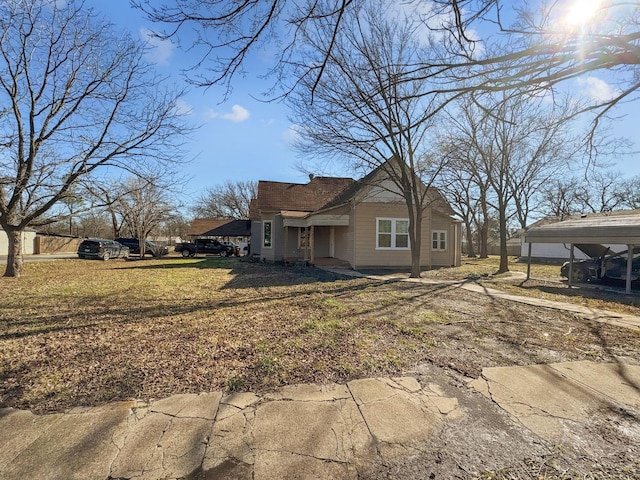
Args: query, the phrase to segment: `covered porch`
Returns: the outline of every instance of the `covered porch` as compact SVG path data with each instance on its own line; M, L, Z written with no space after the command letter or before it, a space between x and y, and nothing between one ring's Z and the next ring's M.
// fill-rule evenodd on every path
M349 215L313 215L309 212L287 211L281 211L283 221L284 235L284 260L286 264L298 261L303 261L309 264L335 264L350 265L347 256L348 249L345 238L349 225Z

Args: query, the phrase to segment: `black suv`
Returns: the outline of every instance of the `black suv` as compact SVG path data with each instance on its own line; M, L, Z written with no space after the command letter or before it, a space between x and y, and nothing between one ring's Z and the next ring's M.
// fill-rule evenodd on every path
M168 248L163 246L157 245L152 242L148 240L145 240L145 255L149 254L153 256L153 257L166 255L168 252ZM139 239L135 238L116 238L115 241L125 246L129 247L130 253L140 255L140 246Z
M80 244L77 251L79 258L84 259L101 259L106 261L112 258L128 258L130 252L129 248L113 240L95 238L89 239L83 240Z

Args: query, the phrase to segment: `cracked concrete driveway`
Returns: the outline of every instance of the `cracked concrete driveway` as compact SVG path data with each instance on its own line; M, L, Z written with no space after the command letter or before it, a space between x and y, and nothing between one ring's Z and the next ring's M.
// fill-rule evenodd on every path
M640 366L581 362L546 365L486 368L479 379L469 380L433 366L422 366L407 377L362 379L343 384L289 386L270 394L237 393L225 397L220 392L178 395L145 404L125 401L95 408L75 408L63 414L39 415L16 409L0 409L0 479L173 479L374 478L473 478L501 471L519 471L533 461L553 457L555 464L578 473L603 472L608 460L615 457L616 467L629 475L611 478L634 478L640 470Z

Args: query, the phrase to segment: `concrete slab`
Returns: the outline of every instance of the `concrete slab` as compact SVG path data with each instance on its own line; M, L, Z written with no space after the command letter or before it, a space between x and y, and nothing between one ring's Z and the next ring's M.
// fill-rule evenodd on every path
M254 474L254 480L262 480L283 479L300 480L323 479L357 480L359 477L355 466L353 463L325 460L313 457L308 457L285 452L262 452L258 457L255 465Z
M252 472L255 461L255 453L253 445L253 427L255 416L255 407L256 401L251 401L248 395L236 394L230 398L226 397L222 401L219 409L218 416L212 430L209 446L206 451L201 470L208 472L213 472L217 475L236 475L241 479L247 470Z
M576 382L595 390L612 401L622 403L632 408L640 410L640 366L635 365L598 363L585 361L552 364L552 368Z
M574 443L584 432L583 426L589 424L597 412L615 411L620 408L619 399L624 399L628 405L636 405L640 396L640 392L633 387L621 381L619 376L611 375L615 370L615 366L603 367L591 362L575 362L556 365L542 365L518 367L500 367L483 369L482 377L471 382L472 386L495 402L515 419L546 440L557 442L567 440ZM637 371L636 367L628 367L635 375ZM595 369L589 372L590 366Z
M207 419L213 421L216 417L219 404L222 397L222 392L209 392L211 393L189 394L177 394L165 399L150 402L149 409L152 412L157 412L172 416L184 418L196 418Z
M355 405L348 402L343 404L330 402L321 402L315 403L292 401L274 401L264 405L257 410L254 431L254 447L259 450L267 451L288 452L301 456L319 459L323 461L338 462L349 462L352 449L350 436L351 426L346 423L345 417L353 417ZM342 409L347 410L347 414L343 417Z
M488 287L484 284L470 283L459 284L463 289L479 293L485 294L493 298L497 298L538 307L549 308L557 310L568 311L598 322L621 327L636 331L640 331L640 317L622 313L593 308L581 305L569 303L553 301L546 299L522 296L507 293L503 291Z
M60 414L43 416L35 415L29 411L8 408L0 410L0 441L0 472L7 469L18 455L36 440L63 416Z
M61 416L14 458L6 470L0 472L1 478L14 479L81 480L103 480L109 476L111 463L118 453L118 449L114 441L122 432L122 427L130 413L131 402L122 402L76 414L66 414Z
M160 478L178 478L186 476L202 465L222 396L221 392L196 394L182 394L152 402L146 407L137 409L135 421L130 421L118 454L111 467L111 475L115 478L128 478L135 477L141 480Z
M337 478L446 478L456 471L474 475L515 465L509 462L554 457L558 444L568 447L562 452L579 452L567 460L571 466L579 459L638 458L640 439L639 411L640 399L640 366L571 362L558 364L483 369L483 377L466 384L431 366L410 377L360 379L344 385L301 385L286 387L269 394L238 393L222 397L221 392L179 395L149 403L125 402L97 408L76 408L66 413L42 416L11 409L0 410L0 480L27 479L125 479L148 480L176 478L206 479Z
M159 444L164 432L170 425L173 418L163 414L146 412L141 419L133 418L129 419L126 433L118 444L118 453L111 464L110 475L114 478L126 478L141 477L144 472L151 473L158 473L163 471L161 452Z
M442 419L436 408L430 408L427 396L422 394L421 390L416 391L417 383L411 382L408 389L404 387L410 381L406 378L399 381L388 379L363 379L349 382L348 386L359 409L379 455L386 461L390 460L401 455L415 454L440 427Z

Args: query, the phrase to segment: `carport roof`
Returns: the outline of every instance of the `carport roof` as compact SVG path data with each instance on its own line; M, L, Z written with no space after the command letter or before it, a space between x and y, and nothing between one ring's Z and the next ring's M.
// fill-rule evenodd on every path
M620 215L600 216L587 216L582 218L566 220L564 221L532 228L525 233L525 242L532 243L572 243L625 244L640 245L640 214L624 214Z

